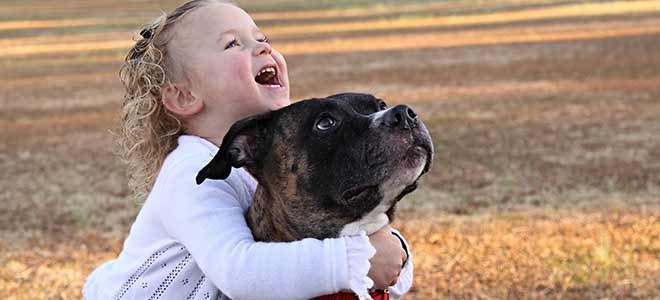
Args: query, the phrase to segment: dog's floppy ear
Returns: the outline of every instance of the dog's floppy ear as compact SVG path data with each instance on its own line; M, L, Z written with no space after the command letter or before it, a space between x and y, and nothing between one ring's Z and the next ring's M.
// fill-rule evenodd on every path
M225 179L229 176L232 167L254 167L258 160L263 155L264 149L259 146L264 144L266 140L266 129L268 121L272 118L272 112L267 113L243 119L233 124L223 139L218 151L214 157L198 174L196 178L197 184L201 184L205 179Z

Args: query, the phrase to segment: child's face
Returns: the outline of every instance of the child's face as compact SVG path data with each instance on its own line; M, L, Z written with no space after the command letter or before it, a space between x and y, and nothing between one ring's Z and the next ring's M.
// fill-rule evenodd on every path
M265 42L265 36L246 12L236 6L228 4L212 4L191 12L177 30L172 49L179 49L187 64L185 67L190 77L193 93L204 101L204 110L207 115L218 117L230 118L234 121L251 115L281 108L290 104L288 75L286 63L282 55ZM268 76L256 76L268 66L272 67L277 71L277 76L267 81Z

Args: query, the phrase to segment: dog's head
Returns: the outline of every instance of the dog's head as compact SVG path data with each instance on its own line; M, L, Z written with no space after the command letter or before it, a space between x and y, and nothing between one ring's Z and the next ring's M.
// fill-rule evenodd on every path
M409 106L399 105L389 108L383 100L367 94L344 93L321 99L311 99L298 102L282 109L244 119L234 124L224 138L218 152L211 162L200 171L197 177L198 184L207 179L225 179L231 171L231 167L243 167L256 178L259 183L272 194L280 194L283 200L276 205L286 211L288 215L300 215L307 216L311 213L341 219L348 223L355 221L377 209L389 211L401 197L415 189L418 178L429 169L433 158L433 145L425 125ZM303 228L307 224L295 224Z

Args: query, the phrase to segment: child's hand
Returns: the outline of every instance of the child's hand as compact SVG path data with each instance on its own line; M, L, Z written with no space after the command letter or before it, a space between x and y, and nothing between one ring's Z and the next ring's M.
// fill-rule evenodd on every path
M371 266L368 275L374 282L374 288L383 290L396 284L401 271L403 262L405 262L407 254L403 248L399 239L392 234L389 225L369 235L370 242L376 250L376 254L370 259Z

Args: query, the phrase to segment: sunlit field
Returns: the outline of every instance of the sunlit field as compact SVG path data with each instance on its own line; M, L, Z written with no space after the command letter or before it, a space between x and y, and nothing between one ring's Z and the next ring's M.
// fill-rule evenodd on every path
M431 132L437 153L432 170L423 179L418 190L400 202L396 224L411 244L415 266L414 288L402 299L660 299L660 178L660 1L562 1L558 0L444 1L337 1L268 0L239 1L287 59L294 100L348 91L373 93L391 103L406 103L416 110ZM8 0L0 4L0 181L0 299L80 299L83 280L95 266L116 256L141 204L128 193L125 168L113 153L115 146L111 131L117 124L122 91L117 76L123 57L143 25L176 5L176 1L28 1Z

